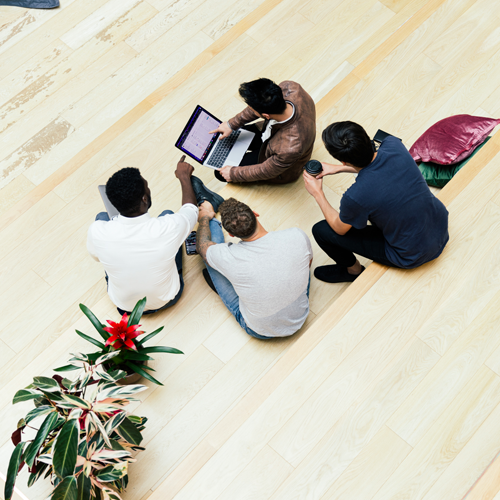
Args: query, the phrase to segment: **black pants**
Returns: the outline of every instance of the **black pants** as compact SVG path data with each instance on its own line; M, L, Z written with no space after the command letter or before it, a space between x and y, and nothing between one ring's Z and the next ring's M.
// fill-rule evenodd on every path
M244 129L256 133L247 151L243 157L241 161L239 166L243 166L252 165L259 163L259 154L263 143L261 138L262 134L261 130L254 124L242 127ZM215 177L222 182L227 182L216 169L214 172Z
M338 235L329 225L326 220L316 223L313 227L312 232L315 239L323 251L340 266L345 267L350 267L354 265L356 261L355 253L362 256L379 263L393 267L397 267L387 259L385 252L385 240L381 230L372 225L360 230L352 227L345 235Z

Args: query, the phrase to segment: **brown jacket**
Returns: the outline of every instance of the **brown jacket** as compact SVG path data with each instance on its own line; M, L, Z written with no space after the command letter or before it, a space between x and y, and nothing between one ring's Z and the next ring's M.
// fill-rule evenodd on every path
M284 81L279 85L283 91L284 99L294 104L295 110L294 116L288 121L281 125L277 124L273 125L271 138L262 145L259 155L259 164L231 168L230 175L232 182L249 182L263 180L273 183L286 183L294 181L301 175L303 167L311 157L316 133L315 122L316 118L315 105L313 100L305 90L297 83L290 81ZM235 130L259 118L248 106L240 113L229 121L229 125ZM267 126L267 121L265 121L262 130Z

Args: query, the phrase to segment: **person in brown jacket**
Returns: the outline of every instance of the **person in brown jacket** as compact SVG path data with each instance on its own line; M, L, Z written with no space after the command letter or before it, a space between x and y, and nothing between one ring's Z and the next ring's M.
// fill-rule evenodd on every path
M240 165L236 167L226 166L215 172L217 178L222 181L233 182L243 182L264 181L281 184L295 181L302 173L303 167L311 157L316 134L315 125L316 116L314 100L297 82L285 81L278 85L265 77L251 82L240 84L239 93L248 106L241 112L227 122L223 122L214 132L221 132L220 140L227 137L235 130L243 127L257 133ZM259 118L265 120L250 126L245 125Z

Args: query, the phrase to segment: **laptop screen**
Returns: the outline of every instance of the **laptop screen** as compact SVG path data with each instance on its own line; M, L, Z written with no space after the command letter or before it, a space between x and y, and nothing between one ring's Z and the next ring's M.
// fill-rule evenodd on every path
M184 152L202 164L211 150L220 134L209 134L211 130L217 129L221 121L216 118L203 108L201 106L197 106L189 121L175 145Z

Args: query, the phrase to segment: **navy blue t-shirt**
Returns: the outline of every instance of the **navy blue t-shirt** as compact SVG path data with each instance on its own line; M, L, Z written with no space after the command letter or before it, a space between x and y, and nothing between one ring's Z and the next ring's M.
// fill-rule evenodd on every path
M382 143L374 161L360 171L355 182L343 195L340 205L340 220L358 229L366 227L368 221L380 229L386 241L385 250L387 259L395 265L404 268L413 268L438 257L449 239L448 230L448 212L444 205L431 193L411 155L399 139L389 136Z

